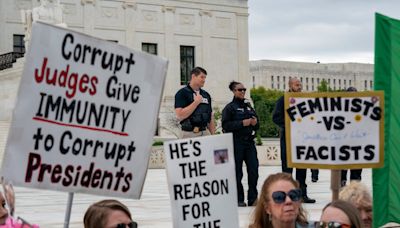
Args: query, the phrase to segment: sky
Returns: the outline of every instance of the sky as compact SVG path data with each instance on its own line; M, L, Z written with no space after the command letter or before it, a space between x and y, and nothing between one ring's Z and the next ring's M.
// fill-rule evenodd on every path
M375 12L400 20L400 0L248 0L249 12L249 50L250 60L258 60L262 59L306 62L337 63L355 62L362 63L373 63L374 50Z

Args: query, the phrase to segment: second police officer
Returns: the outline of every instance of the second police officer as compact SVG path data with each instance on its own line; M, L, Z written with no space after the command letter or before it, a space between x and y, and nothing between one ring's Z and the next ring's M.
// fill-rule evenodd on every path
M248 177L248 186L247 205L252 206L256 203L258 192L257 193L258 170L259 165L257 157L257 153L254 141L255 136L255 132L259 127L258 119L255 110L250 105L249 101L245 99L246 88L239 82L233 81L229 84L229 88L233 93L234 96L233 101L226 105L222 112L222 128L225 133L229 132L233 133L234 148L235 164L237 185L238 201L238 206L245 208L246 204L244 201L244 190L241 181L243 176L242 165L244 160L246 165Z

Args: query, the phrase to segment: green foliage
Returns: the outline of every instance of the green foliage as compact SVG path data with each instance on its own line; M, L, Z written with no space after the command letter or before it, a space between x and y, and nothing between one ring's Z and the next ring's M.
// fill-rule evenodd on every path
M222 128L221 124L222 114L221 110L217 107L215 107L213 111L214 118L215 124L215 134L221 134L222 132L221 133Z
M163 145L163 141L161 141L157 140L153 142L152 146L162 146Z
M326 80L324 79L323 79L320 84L317 88L317 91L320 92L331 92L333 91L329 86Z
M218 109L220 108L215 107L213 111L215 121L216 120L217 121L221 119L222 117L222 112Z
M251 97L254 103L255 109L259 118L260 125L260 129L258 130L258 134L262 137L278 137L279 133L279 128L274 124L272 120L272 115L275 107L276 101L285 93L282 91L280 91L268 89L268 90L263 87L260 87L251 89Z
M339 89L335 90L330 87L325 79L323 79L320 84L317 88L318 92L339 92L346 91L346 89Z
M257 145L261 146L262 144L262 142L261 137L259 133L257 133L256 138L256 145Z

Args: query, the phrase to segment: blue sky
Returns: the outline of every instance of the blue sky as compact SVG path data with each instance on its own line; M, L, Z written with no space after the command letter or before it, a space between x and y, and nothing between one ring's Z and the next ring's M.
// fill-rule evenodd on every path
M333 63L346 62L373 63L374 41L374 29L375 11L400 20L400 0L284 0L249 0L249 48L250 60L264 59L309 62Z

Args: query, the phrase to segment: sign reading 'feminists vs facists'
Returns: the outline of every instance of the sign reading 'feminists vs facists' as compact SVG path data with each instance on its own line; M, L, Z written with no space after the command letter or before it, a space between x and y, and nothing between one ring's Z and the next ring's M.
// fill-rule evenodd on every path
M383 92L333 92L331 93L289 93L285 94L285 120L287 148L289 166L307 168L307 167L324 168L357 168L380 167L383 163Z

